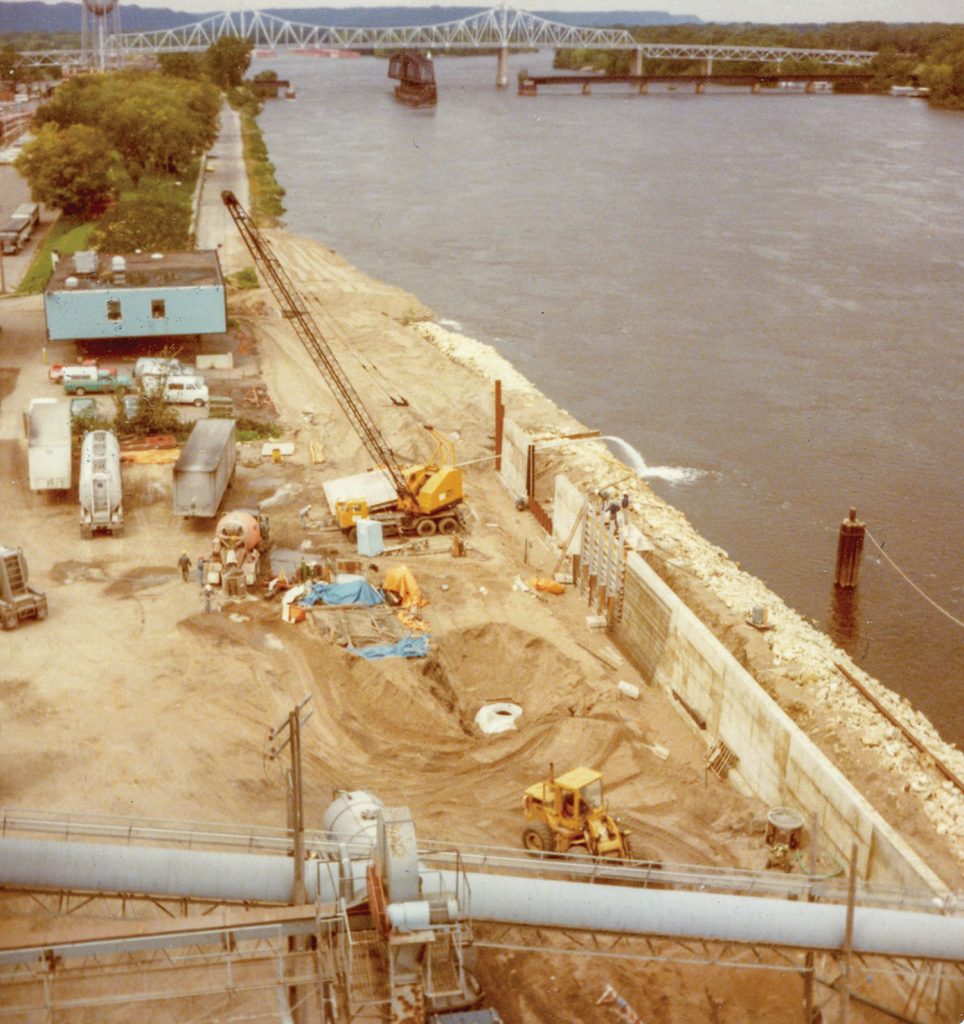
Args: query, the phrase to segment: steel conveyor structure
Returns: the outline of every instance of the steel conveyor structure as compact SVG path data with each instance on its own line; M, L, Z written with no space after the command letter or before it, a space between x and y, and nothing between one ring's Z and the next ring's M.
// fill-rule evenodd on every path
M472 919L527 926L694 939L831 951L843 949L846 906L838 903L806 902L768 897L613 885L524 876L467 872ZM291 858L275 856L7 838L0 840L0 888L98 893L132 893L210 902L285 904L292 890L294 871ZM855 952L964 963L964 916L860 906L854 910L852 948ZM329 904L363 895L367 861L358 859L345 861L314 860L306 867L305 882L308 901ZM422 892L440 895L455 890L455 872L430 868L422 870Z
M209 905L203 914L149 924L141 920L95 924L70 918L72 928L18 941L0 939L0 1018L31 1024L44 1016L14 1015L4 987L39 984L57 964L62 994L79 970L87 979L92 957L114 964L115 984L141 990L141 999L183 999L221 985L226 990L273 994L282 976L325 1003L343 964L379 963L371 937L359 932L355 914L370 912L372 852L362 843L351 848L319 833L306 833L306 906L287 908L294 878L291 836L283 830L192 831L142 825L55 823L52 819L4 816L0 852L0 891L57 900L62 911L100 897L129 901L136 895L187 914L189 904ZM778 873L648 864L615 866L520 857L513 851L420 843L417 855L418 892L424 901L455 898L470 925L492 922L523 935L516 946L476 940L477 948L531 950L526 929L554 929L564 936L581 933L639 938L646 950L619 956L812 973L815 981L840 992L840 978L828 981L803 963L857 959L863 970L936 983L935 1005L946 1013L948 996L964 1007L964 900L953 894L906 894L862 885L850 903L839 880ZM166 967L161 988L151 988L151 958L161 956ZM171 988L171 959L190 968L176 994ZM938 1021L918 1006L914 1017L887 1010L896 1020ZM49 993L29 1006L54 1011L60 1006ZM295 939L313 935L313 958ZM118 965L134 962L129 983ZM877 1004L848 987L848 998ZM367 1004L355 991L352 1014Z

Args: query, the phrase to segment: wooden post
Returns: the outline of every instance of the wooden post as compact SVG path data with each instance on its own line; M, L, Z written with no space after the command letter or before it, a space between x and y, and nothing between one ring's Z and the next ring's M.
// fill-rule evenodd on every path
M300 710L296 709L289 714L289 730L291 751L293 803L292 826L294 833L294 886L292 896L292 905L300 905L304 903L305 897L304 870L305 865L304 850L303 787L301 750L300 741Z
M841 996L841 1012L840 1016L841 1024L848 1024L850 1017L849 1013L850 1003L850 981L856 885L857 861L857 844L853 843L851 849L848 883L848 894L845 929L843 960L840 983L838 990Z
M856 588L859 573L865 529L865 524L857 519L857 508L851 507L848 518L842 522L839 533L834 580L835 587Z
M304 852L303 788L300 737L300 706L289 714L288 724L291 762L290 825L294 834L294 881L290 904L297 906L303 905L306 899L304 873L305 861ZM302 1024L304 1017L297 985L289 985L288 990L288 1001L294 1024ZM288 936L288 951L297 954L304 948L302 936Z
M501 463L503 436L504 407L502 403L502 384L501 380L495 380L495 468L497 472L501 472Z

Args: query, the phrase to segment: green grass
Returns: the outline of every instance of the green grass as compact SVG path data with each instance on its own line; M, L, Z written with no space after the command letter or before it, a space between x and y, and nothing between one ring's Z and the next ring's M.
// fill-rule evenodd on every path
M260 288L260 283L258 279L256 271L254 267L248 267L227 276L227 282L241 290Z
M188 170L182 176L170 175L145 174L140 178L138 188L134 188L133 183L126 173L121 172L116 179L119 189L118 202L136 199L151 199L155 197L167 199L175 199L186 208L191 209L194 190L200 169L200 159L195 159Z
M42 292L52 272L50 259L52 250L56 248L63 256L90 248L92 236L98 225L97 221L82 222L75 218L60 216L35 256L18 290L18 294L32 294ZM191 210L195 185L200 169L200 160L194 160L190 169L183 176L144 174L136 190L126 173L120 185L119 201L134 199L151 199L157 197L174 198L187 209Z
M285 191L276 179L275 166L271 161L256 117L261 108L261 101L254 95L249 82L243 86L229 91L228 102L240 113L243 152L249 187L252 217L257 225L263 227L277 227L285 210L283 202Z
M97 222L83 222L62 215L53 226L34 258L18 290L18 294L31 294L43 291L52 272L51 257L52 250L56 248L62 256L84 250L89 247L89 241Z

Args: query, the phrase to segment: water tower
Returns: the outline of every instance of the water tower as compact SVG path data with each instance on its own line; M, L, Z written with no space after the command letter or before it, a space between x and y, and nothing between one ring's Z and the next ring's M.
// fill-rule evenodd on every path
M110 67L120 65L120 19L119 0L82 0L81 50L83 63L86 67L103 71Z

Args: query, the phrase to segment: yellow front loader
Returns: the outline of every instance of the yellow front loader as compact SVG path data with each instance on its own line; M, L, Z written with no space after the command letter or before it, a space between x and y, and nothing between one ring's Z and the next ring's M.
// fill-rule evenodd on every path
M604 802L601 773L591 768L577 767L558 777L550 769L550 779L526 788L523 803L524 816L533 823L524 828L522 838L525 849L531 853L566 854L573 850L583 851L595 857L625 860L630 858L629 833L620 827L617 820L610 816Z

